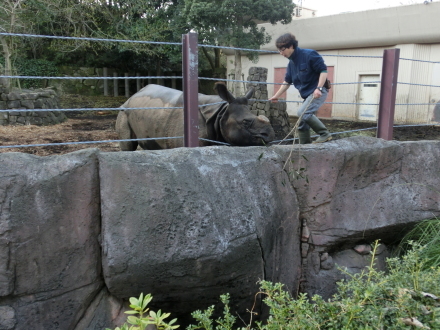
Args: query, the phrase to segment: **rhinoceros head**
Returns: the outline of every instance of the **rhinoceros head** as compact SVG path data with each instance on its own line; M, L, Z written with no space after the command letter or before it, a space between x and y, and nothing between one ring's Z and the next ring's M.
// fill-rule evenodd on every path
M224 84L220 83L216 83L215 88L219 96L228 103L219 110L215 116L211 117L207 123L209 135L213 134L216 140L226 142L232 145L241 146L254 146L263 145L273 141L275 134L268 118L261 115L257 116L250 112L248 103L248 99L252 98L254 91L253 87L246 93L245 97L240 97L236 98L229 92Z

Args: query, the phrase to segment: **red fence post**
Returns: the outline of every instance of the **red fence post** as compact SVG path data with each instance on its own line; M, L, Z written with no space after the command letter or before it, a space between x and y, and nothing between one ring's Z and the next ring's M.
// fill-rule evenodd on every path
M400 49L388 49L384 50L381 84L378 119L377 126L377 138L381 138L387 140L392 140L393 136L393 131L396 96Z
M183 89L184 107L184 147L198 147L199 145L198 99L198 51L197 47L198 35L195 33L189 33L182 36L183 47L182 52Z

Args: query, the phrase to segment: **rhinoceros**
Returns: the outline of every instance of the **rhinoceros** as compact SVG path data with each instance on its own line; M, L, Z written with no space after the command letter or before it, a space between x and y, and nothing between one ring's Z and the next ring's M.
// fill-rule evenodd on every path
M236 146L254 146L267 144L274 139L275 133L269 121L265 116L252 114L249 109L248 101L254 93L254 88L250 89L244 97L235 98L223 83L216 83L215 88L219 96L198 94L199 112L199 137L209 140L223 142ZM161 109L128 109L119 111L116 123L116 131L121 139L172 137L183 136L184 128L183 108L175 109L173 107L183 107L183 92L162 86L149 84L127 100L120 108L158 107ZM135 151L139 143L140 148L152 150L174 148L183 146L183 139L160 139L152 140L120 142L120 148L124 151ZM213 145L210 141L199 140L199 146Z

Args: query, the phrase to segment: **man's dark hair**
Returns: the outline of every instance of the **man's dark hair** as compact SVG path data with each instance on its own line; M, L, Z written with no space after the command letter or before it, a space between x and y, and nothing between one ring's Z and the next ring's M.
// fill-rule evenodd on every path
M289 33L286 33L277 38L276 43L275 43L277 48L279 49L284 48L288 48L292 45L295 50L298 46L298 42L293 34Z

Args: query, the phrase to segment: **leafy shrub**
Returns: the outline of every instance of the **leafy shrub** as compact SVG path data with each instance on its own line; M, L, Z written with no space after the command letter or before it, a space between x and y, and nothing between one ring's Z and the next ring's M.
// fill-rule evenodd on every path
M155 326L157 330L173 330L179 327L179 325L173 325L178 319L174 319L167 323L164 320L170 316L170 313L162 313L160 309L158 312L151 311L147 314L149 309L147 305L153 298L150 293L145 296L141 293L139 299L133 297L129 298L131 310L125 312L126 314L130 314L127 319L127 323L124 324L120 327L118 327L114 330L144 330L147 326L151 324ZM105 330L111 330L110 328ZM146 314L147 316L143 316Z
M15 64L18 75L25 76L50 76L50 77L58 75L58 70L54 63L50 61L41 59L18 59ZM40 88L45 87L46 81L42 79L21 79L21 86L24 88Z
M207 310L203 311L198 310L192 313L191 312L192 317L198 321L198 325L190 325L186 330L196 330L200 329L213 330L225 330L232 329L236 321L236 317L231 314L229 306L229 294L219 296L224 306L223 315L224 316L217 319L214 324L211 318L214 311L214 306L209 307Z
M265 295L264 302L270 309L270 316L266 322L257 322L256 327L261 330L278 330L283 329L296 330L320 329L333 330L385 329L410 329L416 327L422 329L440 329L440 267L425 267L423 256L426 247L412 242L412 248L402 257L388 259L389 270L387 274L374 269L374 261L373 257L370 266L363 272L356 274L352 274L342 269L350 279L338 283L337 292L332 298L326 301L318 295L313 296L310 301L306 294L300 294L297 299L293 299L288 292L283 290L283 285L279 283L274 284L267 281L261 281L261 292ZM213 306L204 312L198 311L192 314L199 323L195 326L190 326L188 330L204 329L209 330L232 330L235 320L230 314L226 299L222 298L225 308L224 317L216 321L217 325L214 329L211 319ZM373 248L373 255L378 247L377 241ZM251 324L245 329L251 329Z
M433 218L424 220L417 224L409 233L405 235L398 247L396 255L400 256L403 255L407 250L411 248L411 242L416 241L421 245L425 246L420 256L423 260L425 269L432 267L440 267L440 218Z

